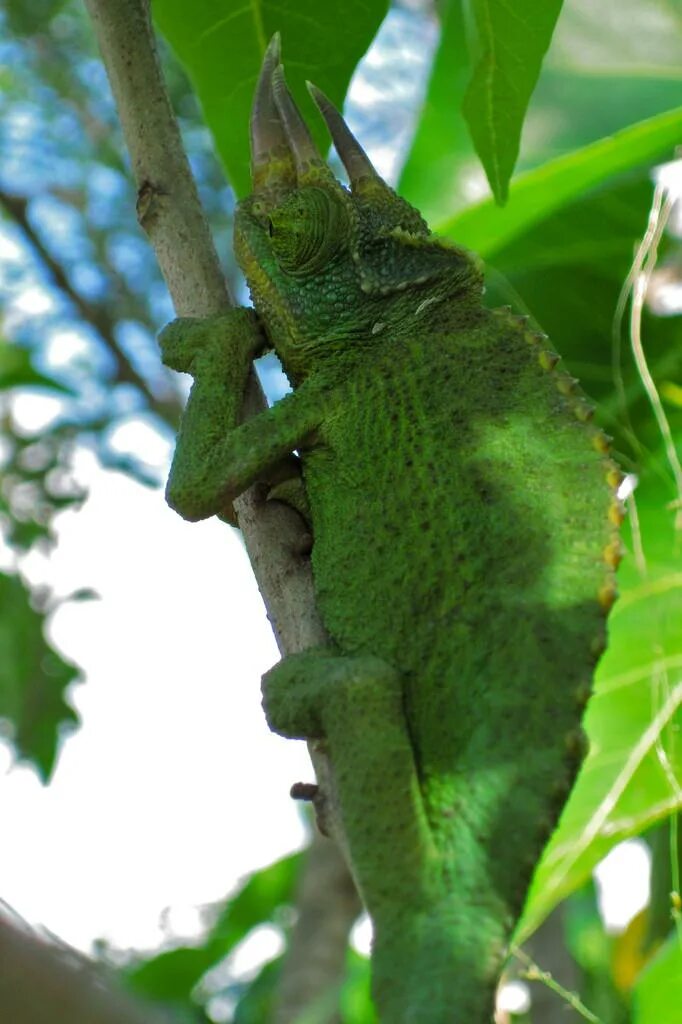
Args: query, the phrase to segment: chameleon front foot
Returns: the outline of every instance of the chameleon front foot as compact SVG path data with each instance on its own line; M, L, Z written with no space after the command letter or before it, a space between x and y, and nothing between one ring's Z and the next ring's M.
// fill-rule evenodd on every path
M242 308L228 310L225 314L207 318L178 318L167 325L160 333L158 339L164 365L179 372L196 374L202 368L209 369L242 357L251 360L264 345L264 338L254 310Z

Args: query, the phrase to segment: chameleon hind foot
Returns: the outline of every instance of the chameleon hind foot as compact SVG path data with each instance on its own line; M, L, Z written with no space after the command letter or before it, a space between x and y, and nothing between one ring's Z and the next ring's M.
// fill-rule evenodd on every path
M270 728L287 737L324 741L331 762L334 788L345 832L353 852L353 867L361 886L370 915L376 913L384 903L397 900L406 891L423 894L424 900L440 865L425 812L404 712L401 674L384 660L368 655L342 656L330 649L315 649L286 657L263 677L263 704Z

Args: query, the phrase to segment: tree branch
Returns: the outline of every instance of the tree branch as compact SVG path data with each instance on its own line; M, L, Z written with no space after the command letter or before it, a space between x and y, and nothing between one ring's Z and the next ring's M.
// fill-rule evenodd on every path
M210 316L224 311L232 303L210 235L161 74L146 0L86 0L117 106L138 191L138 220L148 235L179 316ZM290 653L326 643L325 632L316 611L309 560L300 553L306 549L306 529L297 513L282 503L264 501L256 485L234 502L246 546L281 652ZM327 962L332 965L331 976L316 975L317 993L325 992L338 981L352 919L347 911L339 916L331 910L340 898L347 904L345 890L351 882L338 852L334 847L337 878L343 871L346 887L330 886L318 895L331 919L344 921L346 930L337 926ZM330 764L324 754L311 747L311 757L328 805L334 836L344 845L338 814L334 814ZM267 403L252 372L244 404L245 419L265 409ZM289 1013L300 1014L313 994L311 987L289 986ZM292 969L314 950L319 939L312 928L305 939L300 933Z
M82 320L92 326L114 358L116 369L116 382L134 384L146 395L152 408L167 422L176 425L180 409L177 399L161 401L151 394L147 383L131 364L116 338L111 320L102 308L90 302L73 287L63 267L48 250L28 219L26 199L0 190L0 204L20 229L58 287L67 297L78 311Z
M349 931L363 908L354 884L335 844L317 834L309 847L298 887L296 902L298 915L291 937L286 961L280 978L272 1024L295 1024L315 1007L319 1011L314 1020L335 1024L339 1021L338 998L345 971L346 953Z
M0 1008L2 1020L12 1024L96 1024L172 1024L168 1016L118 990L100 968L67 946L56 945L40 938L27 927L0 914Z

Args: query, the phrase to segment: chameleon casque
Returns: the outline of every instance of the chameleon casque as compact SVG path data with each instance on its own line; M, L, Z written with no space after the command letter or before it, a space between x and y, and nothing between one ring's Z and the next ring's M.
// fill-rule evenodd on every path
M167 492L170 504L187 520L231 514L231 500L297 451L313 524L312 566L318 607L329 638L328 647L289 656L264 676L264 705L271 728L285 736L325 741L354 876L373 923L373 993L382 1024L490 1024L496 983L539 855L565 801L585 748L580 723L596 662L605 644L605 616L614 598L621 509L615 493L620 477L604 433L590 422L591 408L539 333L511 313L482 306L482 264L471 253L434 237L418 212L385 185L329 100L310 87L350 178L350 189L340 186L321 158L285 85L276 37L265 54L251 125L253 193L237 207L234 244L258 313L241 309L212 321L175 320L160 336L166 364L196 378L181 428ZM266 412L237 426L250 360L269 346L277 351L294 390Z

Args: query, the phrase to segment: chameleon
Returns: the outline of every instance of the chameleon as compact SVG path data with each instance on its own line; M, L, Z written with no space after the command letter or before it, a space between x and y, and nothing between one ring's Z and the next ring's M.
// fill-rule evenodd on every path
M217 514L234 523L233 500L254 482L271 480L280 465L298 456L312 528L311 560L316 600L329 641L325 646L286 656L262 678L267 723L276 733L321 744L328 755L352 873L373 924L372 991L381 1024L491 1024L498 981L537 860L569 794L586 747L581 722L597 660L606 645L606 616L615 599L622 508L616 493L621 478L606 435L592 421L593 409L540 332L510 311L483 306L483 264L475 255L432 234L420 214L384 182L334 106L316 87L308 85L348 175L348 187L339 183L320 154L286 85L277 35L264 55L250 122L253 191L235 211L235 249L256 309L235 309L218 318L174 320L159 336L165 364L194 377L166 490L169 505L191 522ZM269 409L240 424L241 403L252 359L271 347L277 352L293 389Z

